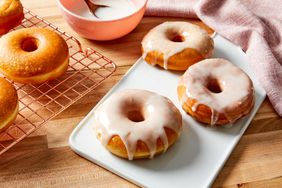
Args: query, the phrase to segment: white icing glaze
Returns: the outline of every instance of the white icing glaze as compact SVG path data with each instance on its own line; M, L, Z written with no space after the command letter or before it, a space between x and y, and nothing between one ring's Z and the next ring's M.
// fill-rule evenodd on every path
M80 15L91 19L108 20L112 20L122 18L130 15L134 13L137 9L133 2L130 0L91 0L94 4L101 5L105 5L109 7L104 7L98 8L95 12L96 17L92 14L86 4L82 7L84 7L84 9L78 9L76 12Z
M186 91L184 95L181 100L182 106L188 98L196 99L197 103L192 107L192 111L196 111L199 104L207 105L212 111L211 120L212 125L216 124L220 113L223 113L230 123L232 123L241 117L235 117L231 115L233 110L239 107L243 107L241 103L245 103L246 109L241 115L248 113L254 101L252 96L252 101L246 100L252 95L254 96L253 86L252 82L246 73L228 61L223 59L206 59L191 66L184 74L181 78L179 82L179 86L183 85L186 87ZM222 91L223 92L217 93L211 92L207 87L208 81L212 78L217 79ZM242 110L241 108L236 110Z
M202 29L198 26L187 22L165 22L150 30L149 32L142 41L143 52L142 56L145 60L145 58L149 52L154 51L158 51L164 54L163 60L164 58L164 67L166 70L168 66L167 64L170 57L182 51L187 48L191 48L196 50L201 53L206 53L210 50L211 46L212 40L206 31ZM185 40L182 42L175 42L168 38L168 33L177 33L184 37Z
M127 90L125 91L116 93L112 95L102 104L98 108L95 112L95 117L94 128L96 132L101 134L101 141L104 146L108 144L109 141L113 136L118 135L125 145L128 155L128 159L132 160L135 154L136 146L138 140L143 141L147 146L150 152L150 159L156 154L157 140L160 137L165 147L165 151L168 147L168 141L164 126L174 131L179 135L182 127L182 119L178 110L169 99L148 91L142 90ZM136 110L141 110L145 121L135 122L129 119L127 113Z

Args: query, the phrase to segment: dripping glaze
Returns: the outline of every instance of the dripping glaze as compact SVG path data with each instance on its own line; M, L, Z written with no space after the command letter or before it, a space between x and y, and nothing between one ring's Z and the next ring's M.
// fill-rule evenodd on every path
M249 103L245 100L251 95L249 94L254 95L254 91L252 83L249 77L240 69L231 63L226 60L222 59L208 59L200 62L190 67L181 78L179 82L179 86L184 86L186 89L185 93L180 100L182 107L186 101L190 99L196 99L196 101L191 108L192 112L197 112L198 106L202 104L209 107L211 111L211 120L210 124L215 125L218 120L219 114L223 113L230 123L234 122L242 116L234 117L229 115L228 110L236 106L240 105L244 102ZM221 92L216 93L209 90L206 86L210 78L215 78L220 86ZM252 107L254 102L254 98L253 96L250 107Z
M185 22L165 22L150 30L149 32L142 41L143 52L142 57L145 59L148 53L153 51L157 51L163 53L164 68L168 70L168 59L172 56L178 53L183 51L184 49L189 48L195 49L199 52L207 53L209 48L205 41L211 40L207 32L196 25ZM182 40L176 42L171 38L170 38L168 33L173 33L182 37ZM157 59L154 63L156 64Z
M129 160L133 159L135 153L137 141L139 140L144 142L147 146L150 152L150 158L153 158L156 152L157 139L160 138L163 143L166 151L168 147L168 140L164 127L169 128L179 135L181 130L182 120L175 114L179 112L175 106L171 106L170 101L166 98L151 92L143 90L126 90L126 91L115 93L99 106L95 113L95 121L94 130L102 136L101 142L105 147L111 138L116 135L120 137L126 148ZM143 110L144 117L144 121L135 122L130 120L125 114L127 109L130 109L130 103L135 103L142 106L137 107Z

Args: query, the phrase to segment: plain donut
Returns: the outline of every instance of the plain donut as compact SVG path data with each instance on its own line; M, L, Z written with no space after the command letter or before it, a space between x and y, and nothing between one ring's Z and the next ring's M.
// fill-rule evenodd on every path
M22 4L21 3L19 0L3 0L1 1L0 2L0 35L7 33L8 31L17 26L20 24L24 17Z
M66 43L62 37L55 32L45 28L24 28L9 33L0 38L0 71L7 77L12 80L16 82L27 84L36 84L40 83L57 78L64 73L67 69L69 61L69 54L68 47Z
M16 117L18 113L19 106L18 101L18 97L17 92L14 86L3 78L0 78L0 132L4 131L7 128L12 124Z

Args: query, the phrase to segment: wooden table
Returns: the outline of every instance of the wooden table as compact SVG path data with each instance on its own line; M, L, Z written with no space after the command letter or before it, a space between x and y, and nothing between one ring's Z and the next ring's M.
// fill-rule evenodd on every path
M132 33L127 36L117 40L106 42L96 42L83 39L73 32L63 19L56 4L55 0L42 1L22 0L24 6L55 25L78 38L84 47L91 47L102 53L116 62L118 68L114 75L85 97L80 100L30 136L22 141L4 154L0 156L0 187L33 187L37 186L44 187L128 187L136 187L135 185L96 165L76 155L68 146L68 139L69 135L73 129L78 123L93 107L118 80L122 77L131 66L141 55L140 48L140 42L148 30L158 24L168 20L184 20L186 19L145 17L141 23ZM282 187L282 119L277 116L270 104L268 99L266 99L239 143L224 166L214 183L213 187ZM200 21L191 20L195 22Z

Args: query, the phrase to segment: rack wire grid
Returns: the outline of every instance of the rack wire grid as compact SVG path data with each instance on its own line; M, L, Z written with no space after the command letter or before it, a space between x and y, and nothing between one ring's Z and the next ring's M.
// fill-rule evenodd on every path
M29 10L24 9L25 18L22 22L22 24L14 29L15 30L22 28L37 27L41 27L48 28L60 34L64 38L68 45L70 54L69 65L67 72L57 79L37 85L23 84L13 83L17 90L19 98L19 112L16 119L13 124L4 131L0 133L0 155L33 132L52 118L57 115L89 92L97 87L97 86L116 71L116 65L112 61L93 49L87 48L84 52L78 40L59 29L55 26L36 15Z

